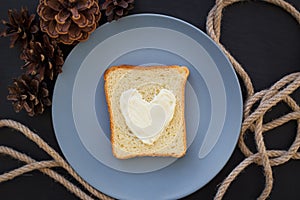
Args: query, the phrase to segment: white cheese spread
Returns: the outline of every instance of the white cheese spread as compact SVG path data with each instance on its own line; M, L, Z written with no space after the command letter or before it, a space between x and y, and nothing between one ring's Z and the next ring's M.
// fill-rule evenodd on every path
M120 105L121 111L125 119L127 125L133 134L140 139L143 143L148 144L153 144L159 137L161 132L166 128L173 117L176 104L176 98L174 94L170 90L164 89L161 90L158 95L155 96L151 102L148 102L143 99L141 94L139 93L137 89L130 89L125 91L121 94L120 101Z

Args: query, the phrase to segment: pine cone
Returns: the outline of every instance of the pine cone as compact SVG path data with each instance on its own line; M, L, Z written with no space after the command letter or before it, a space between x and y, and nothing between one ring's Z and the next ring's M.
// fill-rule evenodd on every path
M102 10L105 10L105 13L107 17L107 20L110 22L114 20L117 20L122 17L127 15L130 9L131 11L134 7L134 0L106 0L102 5Z
M28 10L22 7L20 11L14 10L8 10L8 14L9 22L2 19L2 23L6 26L6 29L0 33L1 38L2 37L11 37L10 46L10 48L13 48L17 42L20 42L22 48L26 48L29 42L39 30L39 28L38 24L35 19L35 15L33 14L29 15Z
M32 116L43 113L46 106L50 106L51 105L51 101L49 98L49 92L47 88L47 84L44 82L39 82L39 80L38 79L28 75L22 75L22 76L16 79L15 78L12 86L8 86L9 95L7 97L8 100L11 100L15 111L20 112L24 108L27 112L29 116Z
M83 41L88 39L90 33L94 31L101 16L101 14L97 0L40 0L37 10L38 14L40 17L40 27L42 31L47 33L51 38L57 38L59 42L66 44L72 44L76 41Z
M40 81L44 80L45 76L51 80L53 80L55 76L62 72L62 66L64 62L63 55L61 50L58 45L56 41L52 40L45 34L44 34L41 41L31 41L28 46L21 54L21 59L25 61L25 65L22 66L22 69L26 69L26 74L34 75L38 76Z

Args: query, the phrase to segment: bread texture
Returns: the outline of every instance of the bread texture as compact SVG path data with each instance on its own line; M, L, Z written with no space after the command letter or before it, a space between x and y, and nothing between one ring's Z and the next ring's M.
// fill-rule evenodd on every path
M106 70L104 75L106 99L110 116L111 142L113 155L117 158L122 159L126 159L135 157L146 156L177 157L182 157L186 152L186 131L184 113L185 86L189 73L188 67L175 65L169 66L149 66L145 67L139 66L122 65L120 66L113 66ZM156 141L151 145L143 143L139 138L134 135L126 124L126 120L122 114L120 107L120 97L123 92L133 88L138 90L144 100L150 102L162 89L166 89L172 92L176 98L176 104L172 120L171 120L167 126L161 133Z

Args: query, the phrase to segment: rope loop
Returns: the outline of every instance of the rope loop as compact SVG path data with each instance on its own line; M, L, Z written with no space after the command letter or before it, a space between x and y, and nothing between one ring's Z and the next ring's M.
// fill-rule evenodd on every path
M244 116L239 139L239 146L242 153L246 156L245 160L234 169L223 182L219 188L215 197L216 200L222 199L229 186L242 170L253 163L263 167L265 178L265 187L258 199L265 199L270 195L273 185L273 181L272 166L276 166L284 163L292 159L299 159L300 155L297 152L300 146L300 109L298 104L290 95L300 87L300 72L290 74L284 77L276 83L271 88L255 93L254 90L253 85L249 76L238 61L232 56L220 42L222 13L225 7L245 0L216 0L216 3L209 13L206 24L207 32L210 36L220 47L229 59L235 70L242 80L246 88L247 96L244 106ZM263 136L265 132L280 126L292 120L297 120L297 132L294 141L287 151L267 150ZM279 102L283 102L290 107L291 112L272 121L265 124L263 122L264 115L272 108L276 106ZM287 12L291 14L297 21L300 25L300 13L290 4L282 0L261 0L262 2L266 2L280 7ZM247 146L244 140L246 134L254 134L257 152L253 153Z

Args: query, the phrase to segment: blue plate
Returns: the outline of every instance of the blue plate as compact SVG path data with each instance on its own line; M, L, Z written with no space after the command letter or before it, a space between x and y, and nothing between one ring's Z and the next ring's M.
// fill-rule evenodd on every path
M54 90L52 112L54 129L58 142L65 157L78 174L94 187L106 194L119 199L177 199L193 193L211 180L223 167L230 157L235 147L239 135L242 116L242 98L239 83L235 73L229 61L215 43L200 30L184 21L172 17L155 14L138 14L126 17L114 22L106 24L100 27L93 33L88 41L78 44L69 55L65 62L62 74L58 77ZM110 140L109 119L103 88L103 73L109 66L122 64L139 65L184 65L188 67L190 72L186 88L185 111L188 150L186 155L182 158L156 158L148 157L119 160L112 156Z

